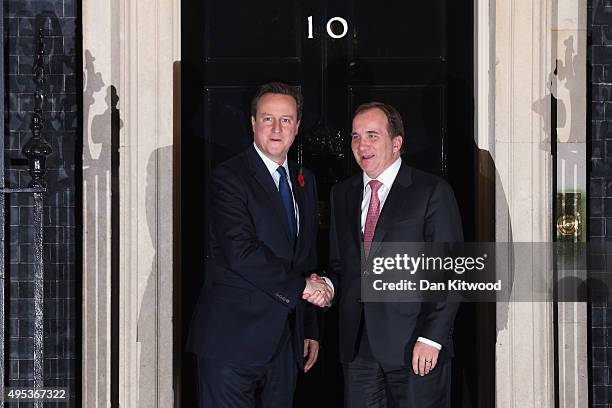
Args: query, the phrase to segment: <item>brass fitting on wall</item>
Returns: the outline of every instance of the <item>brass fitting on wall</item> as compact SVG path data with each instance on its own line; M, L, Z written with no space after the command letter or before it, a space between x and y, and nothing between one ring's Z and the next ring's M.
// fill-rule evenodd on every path
M556 235L557 241L574 242L580 242L581 240L582 227L581 216L581 193L575 192L571 192L567 193L560 193L556 194L555 201L556 231Z

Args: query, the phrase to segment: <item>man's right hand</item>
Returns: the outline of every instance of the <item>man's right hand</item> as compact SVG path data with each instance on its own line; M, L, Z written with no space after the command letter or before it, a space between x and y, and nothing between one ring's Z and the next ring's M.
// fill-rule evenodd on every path
M313 304L317 306L322 307L328 306L333 298L333 292L329 285L327 284L325 280L319 277L313 278L311 277L306 279L306 286L303 293L302 298Z

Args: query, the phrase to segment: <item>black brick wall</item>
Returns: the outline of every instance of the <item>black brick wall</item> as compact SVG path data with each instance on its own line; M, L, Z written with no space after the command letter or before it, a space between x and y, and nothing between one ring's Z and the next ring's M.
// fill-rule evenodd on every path
M590 102L589 132L590 140L590 162L589 237L590 242L599 242L612 241L612 0L588 0L589 47L588 52L588 61L590 68ZM591 362L592 402L594 408L612 407L612 304L592 302L590 310L591 334Z
M48 78L44 111L46 121L43 133L53 148L53 153L47 162L48 172L46 177L49 191L45 198L44 218L44 261L45 265L44 306L44 386L70 387L71 403L56 405L61 407L77 406L78 380L79 367L77 331L80 305L77 301L77 285L80 260L76 259L77 239L76 215L78 170L75 177L75 170L81 166L79 148L82 142L78 119L80 115L77 101L81 96L79 78L81 72L76 43L82 37L77 34L80 5L77 0L4 0L4 36L6 93L5 98L5 162L7 187L26 186L30 179L20 151L31 135L29 130L35 85L32 79L32 67L36 50L38 29L42 28L46 38L47 66ZM7 227L9 246L7 256L9 281L8 296L7 383L11 386L33 386L33 254L33 200L30 194L9 195Z

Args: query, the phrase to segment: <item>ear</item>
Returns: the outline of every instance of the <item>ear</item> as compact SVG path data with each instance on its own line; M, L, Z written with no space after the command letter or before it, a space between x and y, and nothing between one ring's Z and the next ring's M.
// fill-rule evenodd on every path
M254 130L256 121L255 115L254 117L252 114L251 118L252 130L255 131L255 128Z
M393 148L394 152L400 152L403 144L403 137L398 135L399 136L394 137L392 143L393 141Z

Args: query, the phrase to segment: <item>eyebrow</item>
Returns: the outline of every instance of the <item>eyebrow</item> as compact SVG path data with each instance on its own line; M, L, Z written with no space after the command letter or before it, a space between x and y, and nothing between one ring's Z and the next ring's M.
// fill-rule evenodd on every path
M284 118L290 118L292 119L296 116L292 114L287 114L289 115L282 115L279 117ZM261 112L260 115L263 116L274 116L273 114L265 112Z
M380 133L376 130L368 130L363 133L368 134L372 134L379 135ZM351 136L355 135L359 135L359 133L354 131L352 133L351 131Z

